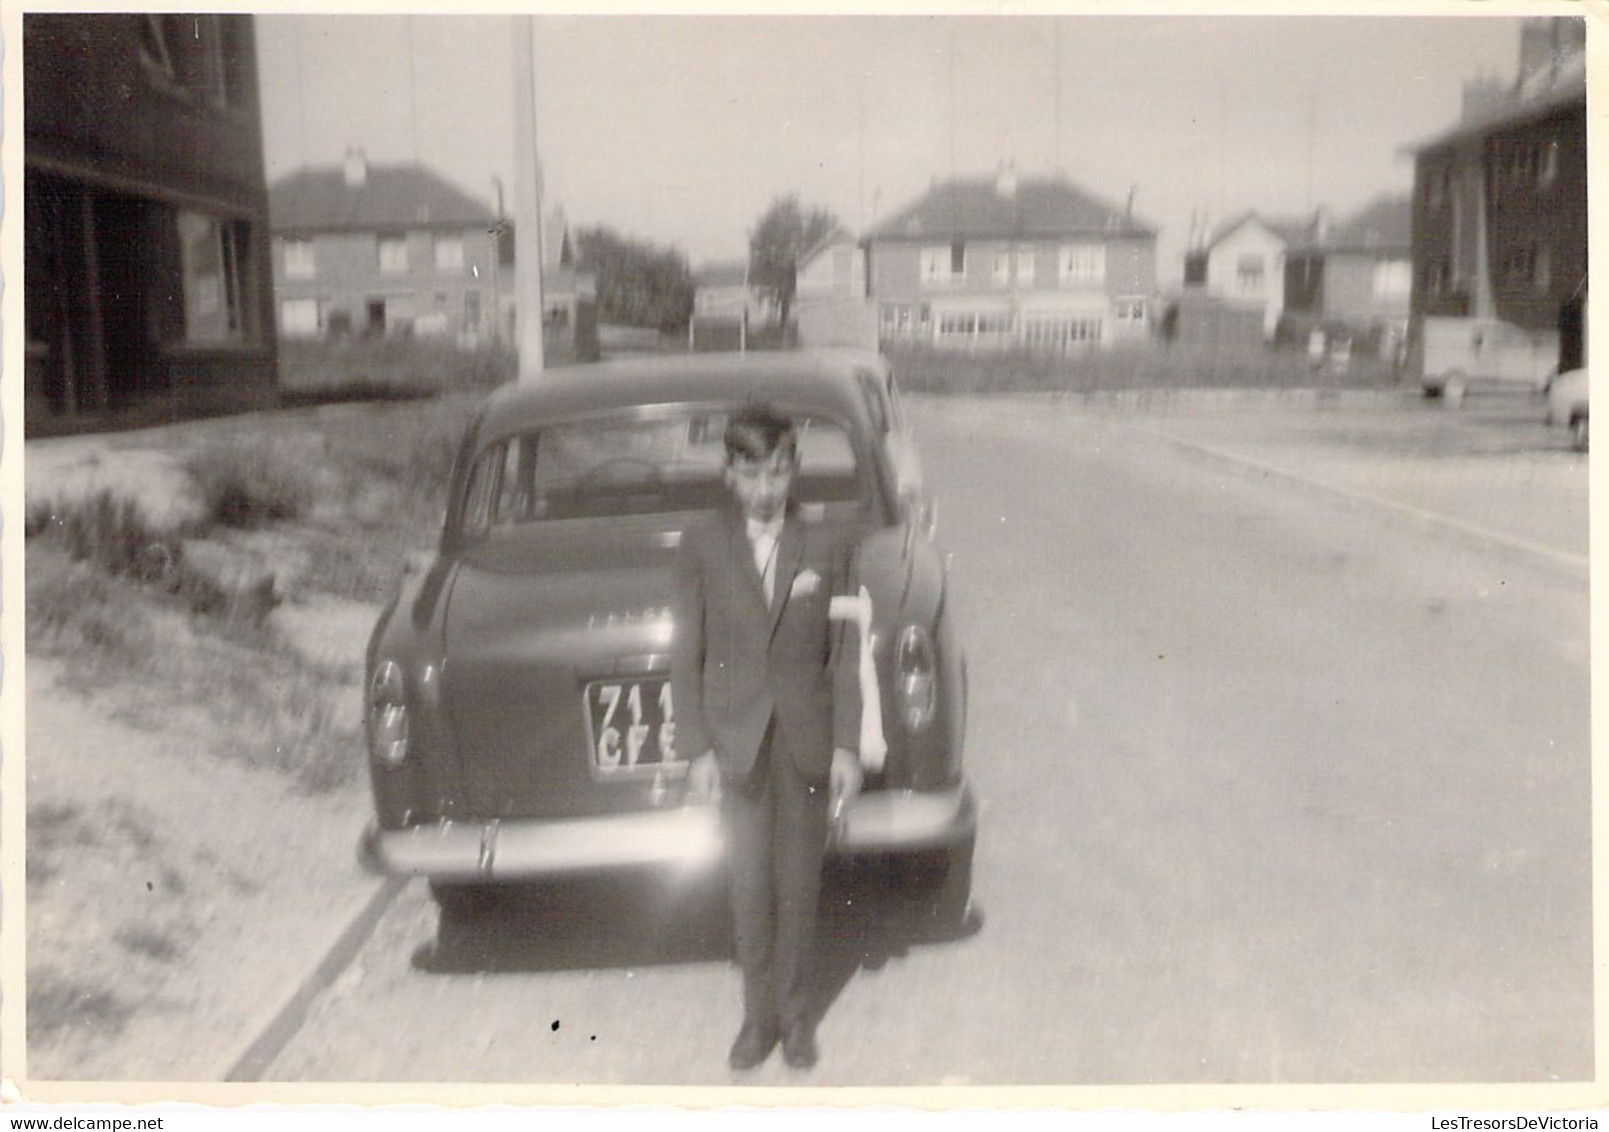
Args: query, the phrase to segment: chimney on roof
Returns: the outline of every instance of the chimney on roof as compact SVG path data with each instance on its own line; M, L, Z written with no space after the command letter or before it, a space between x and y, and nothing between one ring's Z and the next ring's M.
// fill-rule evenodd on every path
M365 153L360 147L347 147L344 168L344 176L345 184L351 188L361 188L366 184L367 176L367 165Z
M1017 191L1018 181L1013 161L1001 163L998 168L995 189L997 195L1005 199L1014 199Z
M1124 217L1126 225L1132 225L1134 213L1134 201L1137 194L1137 185L1131 185L1128 190Z
M1328 208L1322 204L1315 207L1313 222L1313 240L1315 244L1322 245L1327 243L1330 235L1331 227L1331 217Z

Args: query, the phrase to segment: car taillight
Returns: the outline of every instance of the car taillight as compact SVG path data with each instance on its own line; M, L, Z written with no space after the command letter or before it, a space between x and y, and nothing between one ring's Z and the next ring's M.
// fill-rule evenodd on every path
M932 642L926 629L918 625L908 625L900 633L896 643L894 669L895 704L898 717L903 727L910 733L918 733L926 729L934 719L937 697L937 668Z
M394 661L381 661L376 669L369 691L367 730L371 753L375 759L389 766L398 766L406 759L409 747L409 722L402 670Z

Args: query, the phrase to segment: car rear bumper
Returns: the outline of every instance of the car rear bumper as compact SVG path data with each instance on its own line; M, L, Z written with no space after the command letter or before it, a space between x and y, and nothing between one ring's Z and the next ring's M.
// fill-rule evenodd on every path
M388 875L423 876L438 880L472 882L532 880L616 869L659 867L698 869L719 865L724 847L718 806L693 805L658 811L556 820L442 821L395 830L383 830L371 825L360 840L359 857L366 869ZM940 850L965 843L975 835L978 807L968 787L964 785L937 792L895 791L868 793L856 801L828 846L831 856L851 856Z

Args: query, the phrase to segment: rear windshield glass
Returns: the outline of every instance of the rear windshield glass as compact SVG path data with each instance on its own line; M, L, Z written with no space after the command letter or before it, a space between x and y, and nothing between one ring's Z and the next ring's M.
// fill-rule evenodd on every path
M545 521L708 509L721 505L729 496L723 482L725 410L686 408L645 417L637 413L557 423L504 439L488 447L477 458L470 472L462 522L463 533L472 534ZM859 512L863 500L854 449L844 428L831 420L800 415L794 418L799 437L800 468L793 497L806 506L838 512Z

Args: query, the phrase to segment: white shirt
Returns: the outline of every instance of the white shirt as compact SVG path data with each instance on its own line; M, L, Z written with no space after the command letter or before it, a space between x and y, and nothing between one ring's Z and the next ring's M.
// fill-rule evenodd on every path
M761 577L766 600L768 605L774 598L776 558L783 522L782 517L767 522L751 519L746 519L746 533L751 543L756 568Z

